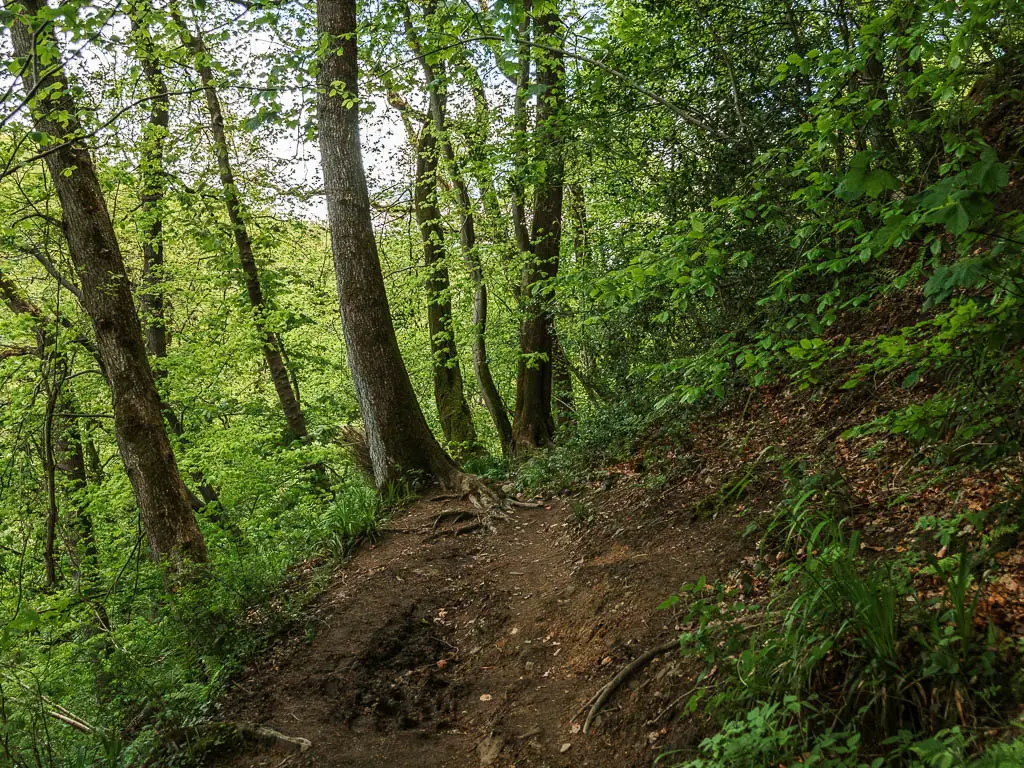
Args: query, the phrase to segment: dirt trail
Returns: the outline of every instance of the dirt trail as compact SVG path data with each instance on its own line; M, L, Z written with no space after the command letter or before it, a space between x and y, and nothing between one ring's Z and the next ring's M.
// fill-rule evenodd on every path
M698 722L678 719L675 701L693 686L694 666L671 652L654 661L616 692L588 735L580 731L588 700L630 660L674 635L677 616L655 607L685 582L703 575L718 579L739 566L747 553L738 519L695 521L681 504L633 488L597 494L586 500L553 500L536 509L517 509L491 531L472 526L470 505L452 500L421 501L388 524L384 538L372 547L365 547L344 567L319 608L323 622L312 639L286 639L238 682L225 706L228 719L266 726L313 743L304 753L253 742L211 759L212 766L343 766L347 768L511 766L648 766L663 749L692 746L701 731Z

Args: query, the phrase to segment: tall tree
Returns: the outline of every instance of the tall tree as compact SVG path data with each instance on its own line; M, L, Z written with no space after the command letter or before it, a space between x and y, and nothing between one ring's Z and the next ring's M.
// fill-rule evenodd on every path
M410 45L419 60L428 89L428 110L441 154L445 161L445 171L454 189L460 222L459 236L464 260L469 270L473 286L472 349L474 373L484 402L498 435L503 454L510 455L512 431L506 407L491 373L487 350L488 290L477 245L474 205L464 175L461 163L455 153L447 122L447 73L443 60L433 64L425 53L412 21L408 3L404 6L406 30ZM425 21L429 30L436 26L436 0L428 0L425 9ZM494 186L489 186L480 190L485 194Z
M137 57L142 65L149 102L149 114L142 131L140 146L140 171L142 190L140 197L143 263L142 286L139 292L139 302L149 354L159 361L153 373L159 380L165 373L162 366L168 351L165 304L164 202L167 186L167 175L165 169L165 147L170 125L170 100L163 69L150 27L153 8L150 0L136 0L129 10ZM184 425L173 409L165 402L165 417L172 431L178 438L177 446L180 452L186 443L184 436ZM210 503L218 500L218 493L201 472L193 471L192 478L204 501Z
M392 322L372 225L370 204L359 139L357 30L356 0L317 0L318 27L323 55L318 74L318 125L329 220L341 316L347 353L369 445L375 479L381 488L409 474L435 479L447 488L469 490L472 479L461 471L433 437L417 401L403 361Z
M535 183L533 221L528 245L523 243L524 220L520 200L514 203L514 213L519 241L526 257L521 280L523 318L520 331L520 355L517 369L516 402L513 424L513 441L516 452L522 453L550 444L555 433L555 423L551 405L554 355L553 322L546 284L558 274L563 195L564 157L562 143L564 95L564 59L560 43L561 23L554 0L544 0L534 7L536 39L545 45L537 59L538 96L535 135L537 167L541 169L539 180ZM528 77L521 75L517 90L517 110L522 109L520 104ZM528 73L529 60L521 53L521 73ZM517 129L522 130L521 117Z
M200 33L189 29L180 13L173 5L170 13L180 31L182 42L193 55L193 63L199 75L207 104L219 175L223 189L224 200L239 256L247 295L261 340L263 354L291 436L297 439L305 439L308 435L305 419L300 403L295 379L288 369L283 341L280 335L267 326L269 303L264 294L247 221L247 216L235 178L228 143L223 109L218 91L210 54Z
M190 497L180 476L162 417L162 410L120 249L77 113L77 106L62 66L60 52L44 0L22 0L5 4L16 15L10 31L16 55L26 63L20 69L36 130L45 137L45 160L61 205L63 221L71 258L80 281L83 306L91 321L111 389L114 424L118 445L131 482L154 559L206 561L205 543L194 516Z
M140 149L142 253L143 257L142 289L139 293L139 302L148 350L153 357L164 358L167 352L167 338L164 305L164 273L163 208L166 185L164 166L165 145L170 123L170 100L163 71L150 30L151 3L147 0L137 0L129 10L137 56L142 65L150 113L142 131Z
M445 440L457 446L456 450L471 449L476 442L476 433L470 409L465 396L452 315L450 280L447 267L441 213L438 200L438 142L432 121L427 121L416 144L417 151L414 196L415 215L421 236L426 270L425 284L428 300L428 325L430 340L434 396Z

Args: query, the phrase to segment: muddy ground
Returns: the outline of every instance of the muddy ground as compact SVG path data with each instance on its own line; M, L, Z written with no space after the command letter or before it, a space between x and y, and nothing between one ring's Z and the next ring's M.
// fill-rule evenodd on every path
M742 535L746 521L729 515L700 520L672 491L656 493L629 484L568 499L546 499L534 508L519 508L481 528L470 503L441 497L422 501L386 524L382 539L361 549L344 567L317 607L317 624L278 641L269 654L238 680L225 704L225 718L308 740L311 746L300 753L291 744L249 740L233 750L210 756L209 766L342 767L349 768L511 766L648 766L666 750L684 750L658 765L669 765L690 756L705 727L699 717L680 717L680 709L696 686L697 664L672 651L660 655L614 692L586 735L581 728L594 695L633 659L678 635L681 616L657 606L684 583L702 576L718 580L750 560L752 543Z

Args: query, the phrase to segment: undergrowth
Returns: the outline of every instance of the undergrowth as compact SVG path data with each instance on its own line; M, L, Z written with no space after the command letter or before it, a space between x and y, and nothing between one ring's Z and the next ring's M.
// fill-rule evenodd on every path
M705 686L688 700L687 712L703 711L722 723L719 731L700 745L700 757L683 762L665 757L666 764L696 768L757 765L906 766L996 765L1020 755L1024 746L997 745L977 754L993 732L1013 735L1007 722L1024 699L1020 638L1009 636L979 612L980 586L997 570L992 557L1007 526L991 526L974 514L975 535L949 538L949 527L961 528L965 519L934 527L924 520L920 546L894 558L873 554L844 513L853 506L840 473L792 475L784 499L758 532L762 537L763 590L752 598L736 587L695 582L665 604L685 603L692 628L681 637L682 651L704 660Z
M229 680L281 630L303 620L310 600L321 591L333 570L359 540L374 535L383 509L382 497L356 477L341 480L329 496L298 484L273 490L269 476L265 499L254 493L255 505L220 509L220 525L204 526L213 565L171 583L147 558L143 542L126 542L119 578L107 595L92 595L87 586L73 600L28 594L2 628L0 647L6 662L0 673L0 762L50 765L53 755L71 756L68 766L192 765L216 737L217 703ZM57 722L54 713L76 724L73 728Z

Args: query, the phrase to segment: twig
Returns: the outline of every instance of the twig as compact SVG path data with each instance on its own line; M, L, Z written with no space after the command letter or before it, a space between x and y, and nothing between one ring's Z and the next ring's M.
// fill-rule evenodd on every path
M696 686L686 691L677 697L672 701L652 718L644 724L650 726L658 723L664 717L675 709L683 699L692 695L702 688L702 686Z
M631 662L618 673L600 691L588 714L583 726L583 732L588 733L592 723L612 694L629 678L648 664L655 658L679 646L678 637L673 639L651 649L642 654Z

